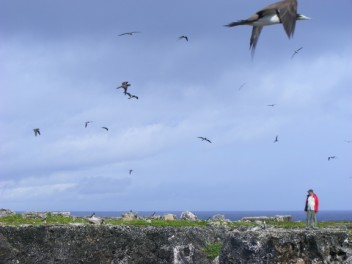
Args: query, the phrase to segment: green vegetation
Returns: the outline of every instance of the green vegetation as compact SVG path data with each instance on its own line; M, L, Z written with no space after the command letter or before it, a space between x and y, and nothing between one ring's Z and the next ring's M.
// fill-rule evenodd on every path
M46 219L34 218L23 218L21 214L16 214L9 216L0 218L0 225L12 225L16 226L25 224L30 225L60 225L76 223L89 224L89 223L85 218L59 215L53 215L48 212ZM130 221L118 219L105 219L105 224L117 225L140 226L169 227L181 227L204 226L211 225L211 222L205 221L204 220L200 221L175 220L171 221L161 220L149 220L145 219L131 220ZM266 222L267 226L271 226L288 229L301 228L305 228L305 222ZM352 221L337 221L335 222L318 222L318 228L335 227L347 228L352 231ZM221 222L222 225L226 225L231 228L244 227L253 227L259 225L253 222Z
M0 223L7 225L15 225L15 226L27 224L30 225L35 225L52 224L52 225L56 224L60 224L81 223L87 223L87 221L81 218L77 219L73 217L59 216L53 216L49 213L48 212L46 219L36 218L23 218L22 215L18 214L13 215L0 218Z
M208 221L198 221L176 220L171 221L161 220L142 220L144 219L126 221L118 219L107 219L104 223L115 225L119 225L140 226L159 226L164 227L162 226L173 227L196 226L204 226L208 225Z
M220 251L223 244L221 243L213 243L215 244L210 244L206 246L203 250L207 257L213 259L220 255Z

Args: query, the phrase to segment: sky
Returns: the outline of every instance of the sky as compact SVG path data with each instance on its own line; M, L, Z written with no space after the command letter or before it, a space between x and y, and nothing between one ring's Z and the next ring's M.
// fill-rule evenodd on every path
M349 22L352 0L329 1L325 0L299 1L298 12L313 19L297 22L294 37L289 40L281 25L264 27L253 60L249 51L250 26L228 28L224 25L250 16L272 2L260 0L242 1L166 0L63 0L59 1L37 0L0 0L0 208L28 211L123 211L190 210L196 211L225 210L232 211L255 210L303 210L307 191L311 187L320 199L320 210L352 210L352 73L352 33ZM139 99L128 99L119 87L124 80L130 83L129 92ZM117 36L128 31L139 31L134 35ZM41 136L34 136L33 128L40 128ZM200 136L210 139L212 143L201 141ZM292 55L299 47L303 47L292 59ZM189 41L177 38L188 35ZM92 121L85 128L85 121Z

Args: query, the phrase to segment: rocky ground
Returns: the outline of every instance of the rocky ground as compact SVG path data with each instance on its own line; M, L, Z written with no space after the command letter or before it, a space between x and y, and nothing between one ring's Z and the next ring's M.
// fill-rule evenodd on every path
M100 220L99 224L79 223L62 224L18 225L0 225L0 264L35 263L76 263L108 263L135 264L162 263L185 264L189 263L210 264L221 263L225 264L238 263L248 264L273 263L343 263L352 264L352 234L351 229L342 226L336 227L326 227L315 230L306 230L302 228L286 228L269 225L258 224L249 226L245 225L231 225L220 216L216 216L207 225L195 226L149 226L113 225Z

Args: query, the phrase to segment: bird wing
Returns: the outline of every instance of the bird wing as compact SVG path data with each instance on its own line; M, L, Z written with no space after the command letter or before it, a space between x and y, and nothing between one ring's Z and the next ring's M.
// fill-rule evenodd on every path
M277 2L270 5L266 7L257 13L257 14L262 15L272 14L277 13L280 19L280 20L284 27L285 31L289 38L292 37L295 29L296 20L297 16L297 0L282 0L284 1Z
M253 26L252 33L250 40L250 47L252 55L252 58L254 55L256 46L261 32L263 28L263 26Z

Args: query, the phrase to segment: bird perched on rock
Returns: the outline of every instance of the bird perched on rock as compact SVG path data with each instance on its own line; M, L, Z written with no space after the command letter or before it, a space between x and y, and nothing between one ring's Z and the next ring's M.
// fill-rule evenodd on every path
M134 95L133 95L130 93L126 92L125 94L129 96L128 100L129 99L130 99L134 98L138 100L138 96Z
M311 18L302 15L297 13L297 0L282 0L284 1L277 2L270 5L257 12L257 13L247 19L231 23L225 26L232 27L242 25L246 25L253 26L252 33L250 40L250 47L253 57L255 50L256 46L261 32L264 26L272 25L277 24L283 24L284 29L288 37L290 38L293 36L295 28L296 20L307 20Z
M95 213L94 213L89 217L88 216L87 221L90 223L97 225L102 225L104 223L104 219L100 218L95 216Z
M128 35L133 36L131 35L138 33L142 33L137 31L133 31L131 32L127 32L117 35L119 36L123 36Z
M188 42L188 37L184 35L183 35L179 37L179 40L184 39Z
M337 157L335 156L329 156L328 159L329 162L331 159L335 159Z
M210 140L205 137L197 137L199 138L203 141L208 141L206 142L212 143Z
M125 81L123 82L122 82L121 86L117 87L116 89L122 88L123 89L124 89L125 96L127 93L127 89L132 85L127 82L129 81Z
M37 128L33 129L33 130L35 134L35 136L40 135L42 135L40 133L40 129L38 128Z
M110 130L106 127L102 127L102 129L105 129L106 131Z
M277 135L274 141L274 143L278 142L278 137Z

